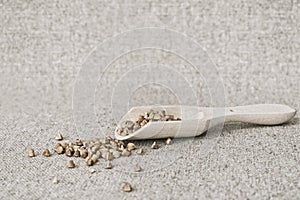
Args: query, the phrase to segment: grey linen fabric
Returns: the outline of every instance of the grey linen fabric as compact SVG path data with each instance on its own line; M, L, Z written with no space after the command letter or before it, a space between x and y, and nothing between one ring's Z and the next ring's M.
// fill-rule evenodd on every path
M194 40L202 47L215 65L224 90L224 105L229 106L263 103L273 103L286 104L298 110L300 109L300 2L295 0L287 1L191 1L149 1L96 1L92 0L82 1L59 0L55 1L0 1L0 146L0 199L53 199L57 198L110 199L300 199L300 125L298 113L290 123L278 126L260 126L238 123L231 123L224 126L220 136L209 138L209 134L200 137L175 140L173 145L165 146L163 140L159 140L160 149L153 151L149 147L153 141L141 141L135 143L146 148L145 156L134 156L113 161L114 169L105 170L103 160L95 165L96 173L90 174L83 160L73 159L78 166L74 169L67 169L67 157L54 155L48 158L41 156L43 149L54 147L56 131L61 131L67 139L72 140L85 134L90 137L90 133L83 131L90 125L78 122L88 119L93 119L106 134L113 133L117 121L128 107L137 105L158 104L175 104L179 102L172 90L157 84L140 85L133 91L127 105L111 110L111 103L116 106L121 99L111 97L116 85L133 66L145 63L149 66L158 64L171 67L185 78L192 87L199 105L210 106L212 99L204 80L214 77L203 77L189 65L177 56L157 49L145 49L124 55L112 63L97 83L94 98L94 115L76 114L77 108L73 106L74 101L83 102L85 94L73 97L74 87L84 63L88 62L91 51L105 40L127 31L145 27L161 27L176 31ZM131 193L125 193L120 189L124 181L130 182L134 189ZM34 148L38 155L34 158L27 158L26 153L29 148ZM164 73L155 78L162 80L173 80L171 75ZM178 79L177 87L182 91L188 90L183 81ZM136 163L141 165L143 172L139 173L132 172ZM52 180L56 175L60 183L53 185ZM184 100L189 103L189 96ZM133 80L131 86L136 84Z

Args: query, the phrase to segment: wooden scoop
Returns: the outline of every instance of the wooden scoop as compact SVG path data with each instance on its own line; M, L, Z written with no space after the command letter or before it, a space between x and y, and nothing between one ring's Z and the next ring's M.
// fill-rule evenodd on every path
M131 108L118 124L118 128L123 121L129 120L136 121L138 117L151 109L156 110L165 110L167 114L171 114L182 119L179 121L160 121L150 122L136 131L128 135L124 136L118 134L116 128L115 135L116 139L121 140L133 140L161 138L176 137L191 137L200 135L208 130L210 122L218 122L213 124L224 122L241 122L265 125L276 125L285 123L294 117L296 113L296 110L286 105L274 104L259 104L257 105L239 106L235 107L219 108L198 107L174 105L166 106L144 106Z

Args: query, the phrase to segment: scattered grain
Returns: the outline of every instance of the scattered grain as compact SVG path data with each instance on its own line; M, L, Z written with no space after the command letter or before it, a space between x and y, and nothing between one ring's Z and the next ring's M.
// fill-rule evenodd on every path
M127 149L130 151L135 149L136 148L134 143L128 143L127 145Z
M61 133L58 133L55 138L55 139L59 141L63 140L63 137Z
M73 160L70 160L68 163L68 168L75 168L75 164Z
M139 164L136 164L135 166L135 170L133 171L137 172L140 172L142 169Z
M88 150L87 149L83 149L80 154L82 158L86 158L88 155Z
M91 158L91 161L92 159L93 163L96 163L98 160L99 158L100 157L95 154L93 154Z
M107 162L106 163L104 168L107 169L111 169L113 167L111 162L109 161Z
M146 125L148 122L147 120L143 120L140 124L141 127Z
M35 154L34 149L29 149L28 154L29 157L35 157Z
M63 154L64 153L64 149L62 145L59 143L55 146L54 151L58 154Z
M75 156L73 157L80 157L80 151L77 149L75 150L73 155Z
M88 158L86 162L88 166L92 166L94 164L93 160L89 158L89 160Z
M123 150L121 155L127 157L131 155L131 152L126 149Z
M61 145L64 149L70 145L66 142L62 143Z
M111 152L106 152L104 155L105 160L112 160L113 158L113 156Z
M132 185L131 187L130 183L126 182L124 183L123 184L122 188L124 192L131 192L132 190Z
M46 157L50 157L51 155L50 151L48 150L50 149L45 149L43 153L44 156Z
M71 157L73 154L74 150L72 148L68 147L69 148L66 148L65 154L66 156Z
M137 151L138 156L139 155L142 155L144 152L143 148L139 148Z
M83 142L81 140L77 139L75 143L77 146L83 146Z
M57 184L59 182L56 176L55 176L52 181L53 184Z
M166 145L170 145L172 142L171 138L168 138L166 141Z
M157 142L153 142L153 144L151 146L152 149L158 149L158 147Z

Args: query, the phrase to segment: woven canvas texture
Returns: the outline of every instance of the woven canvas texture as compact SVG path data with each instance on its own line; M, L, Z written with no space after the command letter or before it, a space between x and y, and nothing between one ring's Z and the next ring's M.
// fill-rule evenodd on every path
M67 157L54 155L48 158L41 156L42 150L54 147L56 131L61 131L67 139L72 140L85 134L91 136L88 128L90 124L81 123L88 119L94 120L105 134L111 134L124 111L131 106L155 104L175 104L182 103L172 89L159 84L140 84L152 80L176 80L175 86L182 94L184 104L208 106L212 105L214 95L208 88L206 79L213 80L217 77L222 83L223 105L230 106L264 103L286 104L300 110L300 2L296 0L255 1L231 0L211 1L148 0L142 1L104 1L86 0L28 1L19 0L15 1L0 1L0 158L0 199L55 199L59 198L106 199L284 199L300 199L300 127L299 114L289 123L278 126L260 126L238 123L226 124L218 138L205 136L187 139L176 139L172 145L166 147L163 140L157 140L161 148L155 151L148 148L153 141L143 141L135 143L146 148L145 155L123 158L113 161L114 169L104 170L102 160L94 166L96 173L90 174L83 160L73 159L78 166L74 169L67 169ZM159 49L142 49L125 54L110 64L96 83L92 102L84 92L74 97L75 86L83 67L87 63L98 64L97 57L89 57L98 45L122 33L147 27L155 27L171 30L192 39L203 48L217 72L204 76L183 59L176 55ZM126 105L117 103L124 101L117 91L123 85L119 81L131 76L127 88L134 88ZM86 98L93 103L93 115L77 112L76 102L85 102ZM170 73L151 73L151 66L163 66L171 68ZM130 182L134 189L131 193L124 193L121 188L124 181ZM144 69L150 71L143 77L139 77L140 72L132 67L145 65ZM26 153L29 148L34 148L38 155L34 158L27 158ZM138 162L144 171L140 173L132 172ZM60 180L58 184L51 183L55 176ZM208 153L206 144L213 144ZM113 109L112 105L120 105ZM190 88L195 94L189 92Z

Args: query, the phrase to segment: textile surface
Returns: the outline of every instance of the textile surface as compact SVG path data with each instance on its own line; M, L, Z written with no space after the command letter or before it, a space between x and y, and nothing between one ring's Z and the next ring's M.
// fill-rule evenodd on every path
M91 175L83 160L75 159L76 169L67 169L67 162L71 158L55 155L45 159L41 154L45 148L52 149L56 142L54 138L59 130L69 141L84 136L95 137L95 133L89 132L89 122L95 122L101 133L112 134L117 122L129 107L138 105L186 103L192 105L212 106L218 95L208 89L215 79L222 83L220 97L224 106L232 106L265 103L286 104L300 110L300 2L296 0L256 1L231 0L211 1L178 0L112 1L79 0L33 1L12 1L0 1L0 143L1 147L0 178L0 199L53 199L57 198L108 199L294 199L300 199L300 122L298 113L289 123L273 126L261 126L239 123L226 123L217 137L209 137L210 133L199 137L174 140L173 145L165 146L163 140L156 140L161 148L154 150L149 148L153 141L135 141L136 145L145 147L145 155L117 159L113 161L113 169L105 171L103 159L92 167L97 171ZM200 60L209 57L215 71L210 74L201 74L181 57L160 49L141 49L125 54L112 62L106 70L98 74L93 96L85 95L90 88L80 88L80 76L87 82L89 76L81 75L82 69L92 63L97 64L98 57L91 53L107 40L146 27L154 27L172 31L191 39L201 46L204 51ZM169 80L180 94L162 84L156 84L157 80ZM133 192L123 193L121 186L126 181L132 184ZM120 95L121 87L132 89L129 100ZM34 148L38 155L32 159L26 155L28 148ZM143 169L142 173L134 173L133 169L138 162ZM58 184L51 183L55 176L60 180ZM106 46L108 51L122 48ZM84 112L89 110L89 105L93 105L93 112ZM127 84L118 84L125 79ZM138 66L136 73L133 66Z

